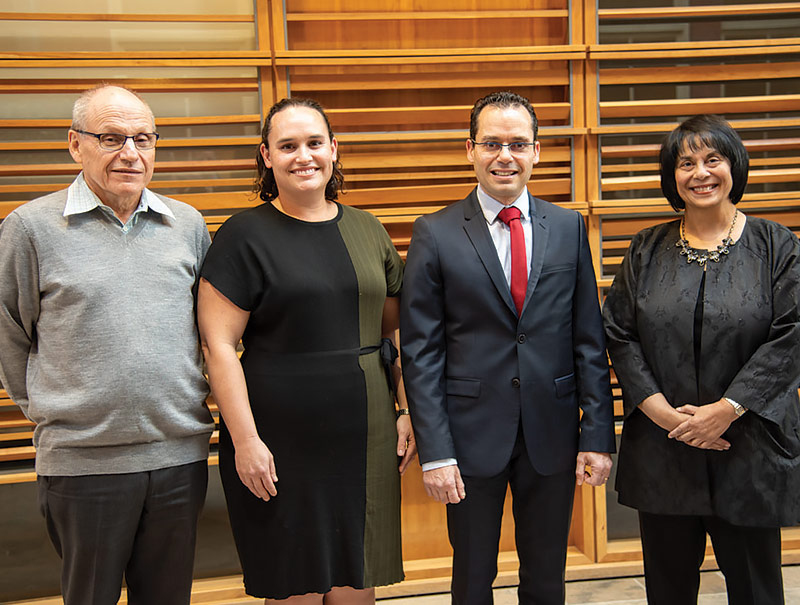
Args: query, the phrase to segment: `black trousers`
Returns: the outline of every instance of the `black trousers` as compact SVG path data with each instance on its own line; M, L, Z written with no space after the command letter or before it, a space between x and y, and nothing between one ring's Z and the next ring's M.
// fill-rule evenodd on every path
M464 477L467 498L459 503L447 505L448 534L454 553L451 593L453 605L489 605L493 603L492 584L497 574L497 560L502 516L507 487L511 487L517 551L520 563L519 605L563 605L565 598L564 580L567 546L575 484L574 470L549 476L538 475L529 461L523 436L520 430L509 464L500 474L488 478Z
M49 535L62 561L62 593L65 605L111 605L118 603L124 574L128 588L128 603L132 605L182 605L190 602L197 522L205 497L208 479L207 461L203 460L192 464L138 473L79 476L42 476L38 478L39 506L45 518Z
M639 511L639 515L648 605L696 605L700 580L699 569L705 556L706 532L710 536L718 566L725 577L729 605L784 605L781 565L780 528L768 528L735 526L715 516L658 515Z

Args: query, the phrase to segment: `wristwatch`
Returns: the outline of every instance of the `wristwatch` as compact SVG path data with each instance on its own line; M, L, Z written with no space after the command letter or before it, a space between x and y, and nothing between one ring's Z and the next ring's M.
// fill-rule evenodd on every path
M737 402L727 397L723 397L733 408L737 417L740 417L748 410L745 408Z
M396 410L396 414L398 418L403 415L410 415L410 412L408 408L400 408Z

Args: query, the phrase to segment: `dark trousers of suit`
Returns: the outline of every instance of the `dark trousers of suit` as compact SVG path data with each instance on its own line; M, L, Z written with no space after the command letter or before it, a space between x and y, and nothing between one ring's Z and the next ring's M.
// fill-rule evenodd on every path
M784 605L782 579L780 530L776 528L746 527L733 525L717 517L708 516L658 515L639 511L639 519L644 561L648 605L696 605L700 580L699 569L705 557L706 533L710 536L718 565L725 578L729 605Z
M128 603L132 605L178 605L190 602L197 521L205 498L208 479L207 461L203 460L195 463L145 472L107 475L69 476L42 476L38 477L39 505L45 518L49 535L62 561L62 589L65 605L110 605L118 603L124 574L128 587Z
M493 603L492 584L497 574L497 560L502 516L507 487L511 487L517 551L520 563L519 605L564 605L564 580L567 546L575 484L574 470L549 476L539 475L531 466L520 429L508 466L499 474L489 478L463 477L467 496L461 503L447 505L448 533L453 552L452 604L457 605L489 605Z

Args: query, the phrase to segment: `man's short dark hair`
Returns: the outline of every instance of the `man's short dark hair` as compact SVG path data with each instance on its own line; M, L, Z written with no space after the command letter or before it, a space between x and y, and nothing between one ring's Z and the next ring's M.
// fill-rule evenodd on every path
M685 120L664 139L660 152L661 190L675 211L685 209L685 201L678 195L675 173L677 159L687 148L693 152L704 146L716 151L727 159L731 165L732 187L729 197L734 206L741 200L747 183L749 168L749 156L740 137L727 121L717 115L701 114Z
M525 97L509 91L500 91L491 93L477 100L471 111L470 118L470 139L474 140L477 135L478 123L478 118L481 111L488 106L493 106L504 108L519 106L523 107L529 114L532 120L533 136L533 140L536 141L538 136L538 120L531 102Z

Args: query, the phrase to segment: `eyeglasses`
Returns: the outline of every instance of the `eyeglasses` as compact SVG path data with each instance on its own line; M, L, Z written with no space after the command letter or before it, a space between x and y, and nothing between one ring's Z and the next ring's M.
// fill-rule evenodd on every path
M126 145L128 138L132 140L137 150L149 150L154 148L160 135L156 133L141 133L134 135L127 135L115 133L101 133L99 134L73 128L73 130L78 133L95 137L98 141L101 148L107 151L116 151L121 149Z
M478 142L472 139L469 140L476 146L477 146L488 154L499 154L503 148L507 147L510 153L517 155L525 155L530 149L534 147L536 143L523 142L501 143L495 141L483 142Z

